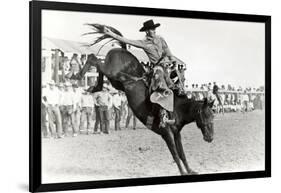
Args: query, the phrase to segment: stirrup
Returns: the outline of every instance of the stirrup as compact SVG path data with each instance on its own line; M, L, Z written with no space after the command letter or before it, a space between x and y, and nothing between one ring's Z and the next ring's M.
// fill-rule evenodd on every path
M153 125L154 117L153 116L149 116L147 117L146 126L147 128L152 129L152 123Z

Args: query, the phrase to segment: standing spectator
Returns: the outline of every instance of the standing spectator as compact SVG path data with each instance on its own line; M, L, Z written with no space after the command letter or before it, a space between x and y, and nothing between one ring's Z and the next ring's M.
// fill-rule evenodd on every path
M78 58L78 55L75 53L74 53L71 59L69 64L70 68L69 74L68 72L65 76L66 79L70 79L73 75L77 75L80 71L82 67L80 62ZM80 81L79 81L80 83L82 82Z
M109 93L109 86L106 84L104 84L103 89L98 95L97 98L97 103L99 107L99 112L101 124L101 131L105 134L109 134L109 119L110 121L109 113L109 109L112 105L112 98L110 94Z
M62 129L62 123L60 111L58 106L59 104L59 95L57 91L54 86L55 84L55 82L53 80L48 83L49 87L50 88L46 90L45 93L42 93L45 103L46 101L48 115L49 121L49 126L51 129L51 131L52 137L59 138L63 138Z
M121 99L122 97L121 106L121 120L124 120L125 121L127 113L128 113L127 110L127 98L125 94L125 93L120 91Z
M49 129L47 118L47 109L48 107L46 95L45 97L44 94L46 93L46 89L47 89L45 84L42 84L42 92L43 94L42 93L43 98L42 96L41 107L41 130L43 134L43 137L48 138L50 137L51 133Z
M126 120L126 125L125 126L127 130L129 125L129 124L132 117L133 117L133 130L137 129L136 128L136 117L133 113L131 109L127 103L128 113Z
M243 96L242 94L242 98L243 110L241 111L246 112L247 112L249 108L248 106L249 102L249 98L246 90L245 89Z
M196 92L198 93L197 96L198 94L197 98L198 96L197 100L199 101L203 101L204 99L204 95L203 91Z
M99 104L97 103L97 99L99 95L100 92L96 92L92 94L94 103L95 117L95 121L94 130L94 134L100 134L101 132L101 128L102 128L100 119L99 108Z
M70 67L74 74L77 74L81 69L81 64L78 58L78 55L75 53L74 53L70 61Z
M192 91L192 98L193 100L197 100L197 92L196 91Z
M212 84L209 82L207 87L209 91L210 90L212 89Z
M92 121L92 116L93 112L94 102L93 98L90 94L90 93L86 91L84 92L83 93L81 99L81 106L82 108L81 117L80 132L81 130L85 130L84 127L86 123L87 134L89 135L90 133Z
M72 86L73 90L72 93L73 91L73 98L74 102L73 113L75 123L77 126L77 128L80 128L81 112L81 96L82 98L81 91L80 91L78 86L75 82Z
M208 91L205 93L207 93L207 97L206 97L208 101L210 101L214 102L213 105L214 103L213 108L216 112L217 110L216 106L217 108L217 104L218 102L216 100L216 96L214 95L211 87L208 87Z
M256 96L254 95L256 94L250 93L248 94L249 100L249 108L251 111L254 110L254 101Z
M75 121L74 112L73 114L74 104L74 98L72 90L72 84L68 82L66 82L65 85L65 92L62 97L62 103L63 121L62 119L63 125L63 129L65 134L67 133L68 129L68 121L70 120L73 132L73 137L76 137L78 134L78 127Z
M187 95L186 93L188 99L192 99L192 92L191 91L187 91Z
M232 96L230 92L229 93L228 91L226 100L228 105L231 105L231 96Z
M62 99L65 92L64 85L63 83L59 83L58 85L57 83L58 90L57 90L59 98L59 102L58 107L60 111L62 123L64 119L64 108L62 104Z
M225 93L224 92L220 92L219 95L219 97L221 101L222 105L220 105L221 112L224 114L224 110L225 98Z
M117 130L121 130L120 126L121 118L121 113L122 97L120 95L117 90L113 92L112 103L114 109L115 115L115 128L116 132Z
M254 107L255 109L259 109L262 110L262 103L261 98L261 94L257 94L257 95L254 100Z
M217 82L213 82L213 93L215 96L217 100L217 105L218 109L221 109L223 114L224 114L223 105L223 104L219 95L218 90L219 92L219 88L216 83ZM219 110L218 111L219 113Z

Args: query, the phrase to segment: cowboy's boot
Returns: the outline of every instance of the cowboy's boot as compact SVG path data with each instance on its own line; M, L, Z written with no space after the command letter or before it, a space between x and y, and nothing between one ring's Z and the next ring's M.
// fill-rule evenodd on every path
M168 117L164 120L166 124L171 125L175 124L175 119L174 118L170 118L167 116ZM168 115L168 114L167 113L167 115Z
M176 124L175 123L175 118L173 112L167 111L166 109L167 114L169 118L169 119L166 120L166 123L170 125Z

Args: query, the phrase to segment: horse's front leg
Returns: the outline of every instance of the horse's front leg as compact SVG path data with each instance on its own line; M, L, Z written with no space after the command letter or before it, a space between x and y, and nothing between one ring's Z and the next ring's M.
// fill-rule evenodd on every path
M180 158L177 150L174 138L174 136L171 130L169 129L168 128L166 133L161 135L162 137L165 141L171 153L173 158L177 165L181 175L186 175L186 173L183 168L181 164Z
M179 156L183 163L189 175L194 175L198 173L194 171L193 171L188 164L186 158L182 144L181 137L181 136L180 132L176 132L178 133L175 133L174 137L176 146Z

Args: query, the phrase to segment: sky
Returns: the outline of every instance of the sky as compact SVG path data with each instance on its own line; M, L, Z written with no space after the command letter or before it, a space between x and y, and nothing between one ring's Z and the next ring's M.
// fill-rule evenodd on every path
M216 81L218 85L225 85L230 84L236 87L240 86L245 87L256 87L264 85L265 73L265 25L261 23L198 19L180 18L145 16L136 15L114 14L89 13L83 12L44 10L42 13L42 36L82 42L91 42L96 36L82 36L82 34L91 31L90 27L83 24L90 23L98 23L111 26L119 30L127 39L144 39L145 33L138 30L142 27L144 21L151 19L156 23L161 23L160 27L156 28L156 33L164 38L168 44L172 53L187 64L186 78L189 85L194 83L199 84L212 82Z

